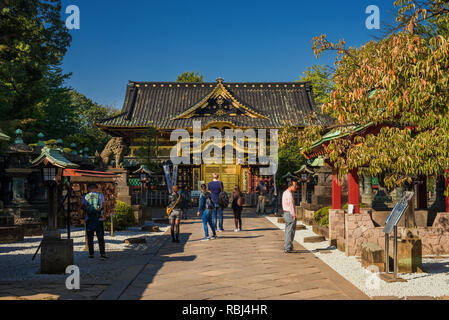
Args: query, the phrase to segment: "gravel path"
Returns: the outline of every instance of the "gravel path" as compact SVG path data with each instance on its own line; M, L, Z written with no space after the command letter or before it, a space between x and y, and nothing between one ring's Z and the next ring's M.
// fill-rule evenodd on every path
M84 229L77 228L71 230L71 237L74 241L74 263L80 268L81 282L85 284L108 284L119 275L121 271L132 265L133 257L144 255L148 247L160 236L168 229L168 226L159 224L147 223L149 225L159 225L161 232L157 233L145 232L140 231L140 228L131 228L126 231L115 232L115 236L111 237L108 231L105 235L106 252L110 259L103 261L99 259L98 245L95 237L95 259L89 259L87 250L85 252ZM44 280L55 281L65 280L66 275L47 275L39 274L40 264L40 254L37 254L34 261L31 260L42 239L42 235L37 237L27 237L23 242L10 244L0 244L0 281L14 281L27 280L40 281ZM141 237L146 236L147 244L125 245L124 240L131 237ZM62 234L62 238L66 238L66 230L60 230Z
M342 252L333 247L329 247L328 242L314 243L304 243L303 237L316 236L311 226L306 226L308 230L296 231L295 240L304 247L312 252L320 259L361 290L370 297L383 296L392 296L400 298L417 296L422 297L434 297L449 296L449 259L437 259L423 258L423 268L428 273L414 274L399 274L408 282L387 283L379 278L373 273L364 269L359 261L356 257L348 257ZM265 217L279 228L284 230L286 225L277 223L278 218L272 217ZM329 249L331 253L320 253L320 249Z

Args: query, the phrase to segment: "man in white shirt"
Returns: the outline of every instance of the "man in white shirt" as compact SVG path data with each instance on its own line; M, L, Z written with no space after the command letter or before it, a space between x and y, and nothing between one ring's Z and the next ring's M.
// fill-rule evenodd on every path
M292 180L288 182L288 189L283 193L282 200L282 206L284 213L285 228L284 247L284 253L293 253L293 242L295 234L296 228L296 208L293 193L297 191L297 182Z

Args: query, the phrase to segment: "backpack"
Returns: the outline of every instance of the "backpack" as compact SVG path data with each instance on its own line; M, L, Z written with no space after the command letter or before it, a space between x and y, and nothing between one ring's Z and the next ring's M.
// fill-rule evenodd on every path
M219 195L218 202L221 207L225 208L229 206L229 197L225 191L224 193L223 186L223 182L221 185L221 191Z
M209 194L207 194L206 197L206 207L209 211L209 209L214 209L215 207L215 206L212 199L211 198Z
M99 220L101 212L99 203L100 198L100 194L91 192L91 193L86 194L85 199L87 203L87 226L90 231L94 231L98 230L99 224Z

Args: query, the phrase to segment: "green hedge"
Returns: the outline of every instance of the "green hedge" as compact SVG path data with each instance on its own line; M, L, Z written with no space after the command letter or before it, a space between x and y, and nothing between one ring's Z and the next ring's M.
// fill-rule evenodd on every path
M317 223L322 226L327 227L329 226L329 210L333 207L329 206L328 207L324 207L318 210L314 213L314 219L315 223ZM348 208L348 203L346 203L342 208L343 210L347 210ZM359 204L360 208L366 208L366 205L365 205L361 203Z
M314 221L322 226L327 227L328 227L329 223L329 209L333 208L330 206L327 207L324 207L316 211L314 215Z
M134 224L134 215L133 210L131 206L121 201L117 200L116 209L116 213L114 216L114 230L116 231L125 230L129 227L133 226ZM105 229L110 229L111 223L110 216L105 222Z

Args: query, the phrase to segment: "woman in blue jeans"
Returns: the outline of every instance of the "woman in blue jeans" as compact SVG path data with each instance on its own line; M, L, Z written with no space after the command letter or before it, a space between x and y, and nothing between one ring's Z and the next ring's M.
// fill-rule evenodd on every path
M199 200L199 206L197 216L202 216L203 227L205 233L205 237L200 240L205 241L216 239L216 232L215 225L212 220L212 212L214 205L209 193L207 191L206 186L204 183L201 187L202 193ZM208 223L212 231L213 236L209 238Z

